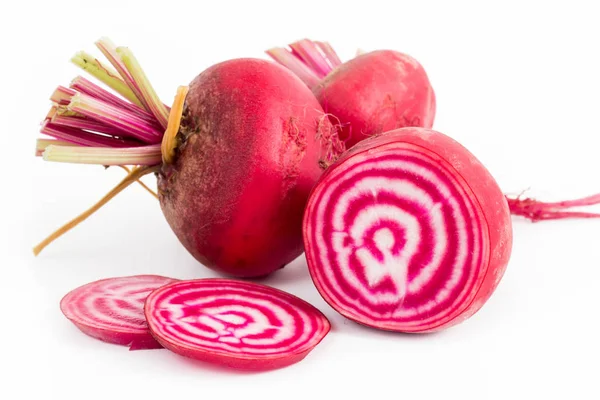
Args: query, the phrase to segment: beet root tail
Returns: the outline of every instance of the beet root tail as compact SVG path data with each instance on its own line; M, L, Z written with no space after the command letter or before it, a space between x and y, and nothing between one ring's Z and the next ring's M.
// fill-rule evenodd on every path
M600 213L577 211L570 210L571 208L588 206L600 204L600 194L593 195L577 199L554 202L546 202L540 201L530 198L522 198L520 195L515 198L506 197L512 215L516 215L524 217L534 222L546 220L568 219L577 218L600 218Z

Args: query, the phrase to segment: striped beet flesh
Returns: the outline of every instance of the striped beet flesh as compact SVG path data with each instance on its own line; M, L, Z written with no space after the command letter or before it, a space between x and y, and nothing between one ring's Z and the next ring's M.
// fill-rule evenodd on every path
M222 278L209 278L176 282L158 289L148 296L145 307L146 318L152 334L165 348L183 356L231 368L256 371L280 368L299 362L328 334L330 327L328 319L315 307L292 294L261 284Z
M352 148L325 172L312 192L304 216L304 240L309 271L320 294L339 313L356 322L378 329L405 332L429 332L438 331L462 322L479 310L490 297L503 276L512 249L512 228L508 204L497 183L485 167L464 147L444 134L425 128L410 127L398 129L366 139Z
M130 350L151 349L161 348L160 344L153 338L148 329L143 310L145 299L152 290L174 281L174 279L157 275L132 275L134 276L115 277L95 281L76 288L63 297L60 303L60 308L63 314L80 330L87 335L108 343L129 346Z

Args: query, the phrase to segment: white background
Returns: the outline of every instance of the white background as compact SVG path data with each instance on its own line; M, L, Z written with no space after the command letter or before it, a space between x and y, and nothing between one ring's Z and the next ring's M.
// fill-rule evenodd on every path
M235 399L346 398L350 394L379 398L408 399L438 398L483 399L549 398L600 399L599 367L600 220L573 220L534 224L514 218L514 250L505 278L484 308L466 323L436 335L411 336L378 332L344 320L325 304L311 284L303 257L265 281L314 303L332 320L333 332L302 362L286 369L259 374L239 374L189 361L166 351L128 352L126 348L105 344L84 336L63 317L58 308L59 299L72 288L95 279L140 273L156 273L182 278L215 276L187 254L166 225L156 201L135 184L87 221L56 242L35 259L30 248L64 222L88 207L124 176L120 169L47 163L32 155L40 123L49 106L48 96L58 84L67 84L79 72L68 60L80 48L97 54L92 42L104 35L133 49L163 100L170 103L178 85L185 84L210 64L236 57L265 57L262 50L304 37L329 41L346 60L360 47L366 50L389 48L409 53L423 63L437 92L438 108L435 128L459 140L485 163L506 193L517 193L531 186L531 195L550 200L599 192L600 110L600 27L594 2L500 2L352 1L242 2L80 1L4 2L0 11L0 104L3 165L0 216L0 344L0 398L87 399Z

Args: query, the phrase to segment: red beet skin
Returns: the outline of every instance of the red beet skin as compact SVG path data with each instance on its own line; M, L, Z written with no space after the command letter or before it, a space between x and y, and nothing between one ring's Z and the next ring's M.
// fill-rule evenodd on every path
M410 126L432 128L436 110L436 101L435 94L424 68L414 58L399 52L388 50L380 50L363 54L342 64L326 76L313 90L315 95L326 112L332 114L331 122L342 126L341 138L348 148L369 136L398 128Z
M238 277L255 277L268 274L282 267L300 255L303 251L301 227L302 214L310 190L323 171L344 147L334 140L334 130L311 91L290 71L272 62L255 59L236 59L214 65L203 72L191 82L184 106L175 163L164 166L158 176L159 198L166 219L180 241L194 257L208 267Z
M424 128L402 128L364 140L351 149L326 171L310 196L304 219L304 239L309 270L316 287L326 301L341 314L362 324L385 330L408 332L429 332L442 330L464 321L480 309L491 296L504 274L512 249L512 226L507 201L492 175L467 149L446 135Z

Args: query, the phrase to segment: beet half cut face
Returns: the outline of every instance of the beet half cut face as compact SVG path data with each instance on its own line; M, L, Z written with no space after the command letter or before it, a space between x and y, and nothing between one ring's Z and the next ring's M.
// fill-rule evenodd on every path
M319 292L328 303L341 314L361 324L384 330L407 332L428 332L442 330L465 320L479 310L492 294L503 275L510 255L512 243L512 228L507 201L494 179L483 165L466 149L448 136L425 128L401 128L363 141L351 149L323 175L311 194L304 217L304 241L310 274Z

